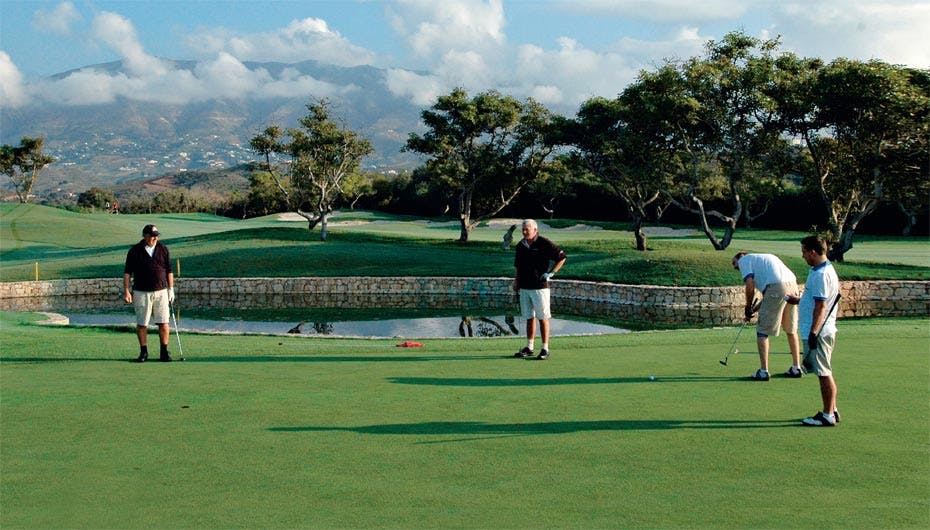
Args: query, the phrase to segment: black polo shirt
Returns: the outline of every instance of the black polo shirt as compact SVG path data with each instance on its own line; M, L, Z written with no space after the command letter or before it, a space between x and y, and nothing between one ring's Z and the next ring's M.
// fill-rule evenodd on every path
M521 289L541 289L549 287L549 282L543 281L541 276L550 270L550 263L560 261L566 258L566 254L561 249L546 238L537 235L536 239L528 245L525 240L521 240L516 246L515 259L514 265L517 271L517 286Z
M127 254L124 273L132 275L133 281L133 290L140 291L157 291L168 288L168 274L172 272L168 248L162 242L157 242L152 256L149 256L145 248L144 239L131 248Z

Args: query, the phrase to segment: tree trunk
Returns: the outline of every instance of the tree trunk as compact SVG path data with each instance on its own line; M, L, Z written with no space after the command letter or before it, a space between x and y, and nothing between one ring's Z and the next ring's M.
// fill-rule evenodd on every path
M916 226L917 218L916 211L908 209L902 201L897 201L897 205L899 209L905 216L905 224L902 230L902 236L908 237L911 236L913 226Z
M328 215L325 211L321 213L320 220L321 228L321 232L320 241L326 241L327 235Z
M829 260L836 262L843 262L845 253L853 248L853 242L854 230L850 229L843 232L839 239L830 249L827 254Z
M466 215L461 215L460 218L460 236L458 241L462 243L467 243L469 239L470 233L470 218Z
M647 239L643 229L644 220L642 216L635 216L634 219L633 231L634 233L636 244L636 250L641 251L648 250L646 245Z
M471 227L471 192L463 189L459 196L460 237L458 241L461 243L467 243L469 239Z

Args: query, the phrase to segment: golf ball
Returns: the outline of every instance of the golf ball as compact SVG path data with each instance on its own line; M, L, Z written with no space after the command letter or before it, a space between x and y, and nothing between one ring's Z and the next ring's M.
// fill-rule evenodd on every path
M654 375L650 375L649 378L650 381L654 381L655 380L655 376Z

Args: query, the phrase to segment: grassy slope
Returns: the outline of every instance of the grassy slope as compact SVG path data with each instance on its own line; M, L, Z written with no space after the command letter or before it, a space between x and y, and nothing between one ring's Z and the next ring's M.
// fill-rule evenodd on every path
M237 221L203 214L140 216L95 214L83 215L41 206L0 204L0 280L9 281L33 279L35 262L39 261L40 279L120 277L126 249L138 240L142 224L157 222L175 258L181 260L183 276L272 276L407 275L505 276L512 274L512 253L500 250L502 226L477 228L469 245L457 244L458 228L452 223L434 223L365 212L352 212L335 217L328 242L318 242L318 232L308 233L303 222L282 222L273 217ZM798 242L803 233L742 230L728 251L714 251L703 236L650 238L651 252L632 251L632 235L622 230L561 230L544 231L570 254L570 261L559 277L639 284L709 286L739 283L728 263L736 249L778 253L802 279L808 268L799 257ZM887 238L861 241L838 268L842 279L930 279L930 247L924 239Z
M540 363L507 358L520 344L518 339L429 340L423 349L395 349L393 341L327 340L297 338L184 336L187 363L133 365L135 342L132 333L90 329L46 328L27 324L33 315L0 313L0 410L3 528L274 527L522 528L529 527L928 528L927 444L930 438L930 363L927 319L855 321L842 323L835 361L844 422L834 430L797 427L798 418L816 411L820 400L815 378L752 383L743 380L757 365L753 355L736 355L727 368L717 364L735 336L732 328L557 339L551 361ZM779 371L787 365L787 355L776 354L772 360ZM739 348L752 351L752 335L744 333Z

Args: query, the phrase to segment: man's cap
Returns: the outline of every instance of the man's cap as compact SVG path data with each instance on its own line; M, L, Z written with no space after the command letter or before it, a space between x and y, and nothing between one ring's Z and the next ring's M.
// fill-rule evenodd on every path
M142 233L145 237L145 235L159 236L160 234L156 226L151 224L147 224L143 229Z

